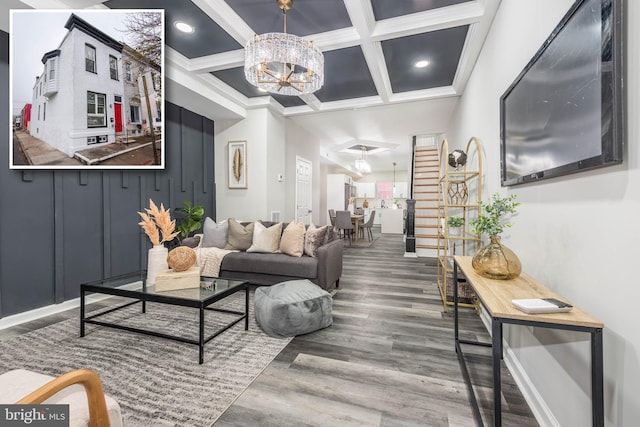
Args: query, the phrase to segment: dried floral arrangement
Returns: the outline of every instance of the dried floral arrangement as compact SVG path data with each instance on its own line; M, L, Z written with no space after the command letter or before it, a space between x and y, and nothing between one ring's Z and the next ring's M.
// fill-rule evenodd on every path
M146 213L138 212L142 220L139 224L145 232L154 246L158 246L165 242L173 240L180 232L175 232L175 220L171 220L170 211L161 204L159 209L156 204L150 199L149 202L149 208L145 208ZM162 239L159 238L161 234Z

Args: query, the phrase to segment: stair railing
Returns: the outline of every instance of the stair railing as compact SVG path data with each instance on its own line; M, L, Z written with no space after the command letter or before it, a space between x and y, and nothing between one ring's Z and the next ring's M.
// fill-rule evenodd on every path
M413 136L410 182L409 191L409 197L406 201L407 207L407 211L405 228L406 230L405 249L406 253L416 253L415 223L415 208L416 202L413 196L414 194L414 183L416 151L416 136Z

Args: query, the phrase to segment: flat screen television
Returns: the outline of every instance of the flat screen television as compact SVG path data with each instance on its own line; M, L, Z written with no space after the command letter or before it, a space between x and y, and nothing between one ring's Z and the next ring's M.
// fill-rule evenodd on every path
M577 0L535 55L501 98L501 186L510 186L564 175L600 167L621 163L623 155L625 110L623 88L623 0Z

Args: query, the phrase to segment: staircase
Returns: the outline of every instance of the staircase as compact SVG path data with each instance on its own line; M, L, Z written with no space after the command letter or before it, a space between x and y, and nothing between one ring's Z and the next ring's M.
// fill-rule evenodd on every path
M416 201L415 216L416 255L423 257L436 257L438 241L437 235L438 227L439 171L439 156L437 146L416 146L415 151L414 169L413 190L413 197Z

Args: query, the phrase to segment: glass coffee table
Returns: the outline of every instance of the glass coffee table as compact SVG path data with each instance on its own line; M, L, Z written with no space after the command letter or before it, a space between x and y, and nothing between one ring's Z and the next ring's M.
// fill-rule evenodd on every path
M81 284L80 324L80 336L85 337L85 324L92 324L124 330L177 341L199 346L199 363L203 364L204 354L204 345L211 340L244 319L245 330L248 330L249 310L249 283L244 281L210 277L201 277L201 287L195 288L157 292L154 286L146 286L146 271L138 272ZM191 307L199 309L199 339L197 340L145 329L98 320L99 317L135 304L141 303L141 313L146 313L146 301L184 307ZM131 298L135 300L87 317L85 313L85 297L87 293L96 293ZM218 329L212 334L205 337L205 311L213 311L236 315L240 316ZM244 312L211 307L212 304L236 293L245 290L245 308Z

